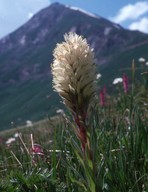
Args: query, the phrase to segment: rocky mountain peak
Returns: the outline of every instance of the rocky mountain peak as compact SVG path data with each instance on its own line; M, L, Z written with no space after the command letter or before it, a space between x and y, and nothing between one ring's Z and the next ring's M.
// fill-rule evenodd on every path
M138 47L148 45L148 35L138 32L132 32L121 27L121 26L111 22L102 17L91 14L83 10L73 7L66 6L55 2L48 7L43 9L32 17L31 19L15 31L7 36L0 40L0 116L5 118L0 120L0 127L2 124L8 125L8 123L18 118L30 119L32 120L34 116L37 120L43 117L44 111L48 111L51 115L54 111L53 102L57 102L56 95L53 94L53 98L49 101L45 98L52 89L51 82L50 64L53 60L52 53L57 43L63 41L63 34L67 33L70 31L76 32L76 33L85 37L90 45L94 49L96 61L95 61L100 70L107 70L103 73L107 73L108 68L111 64L111 69L109 73L117 71L118 66L114 67L117 62L113 62L115 57L119 56L128 50L132 50L134 52ZM13 111L10 116L9 111Z

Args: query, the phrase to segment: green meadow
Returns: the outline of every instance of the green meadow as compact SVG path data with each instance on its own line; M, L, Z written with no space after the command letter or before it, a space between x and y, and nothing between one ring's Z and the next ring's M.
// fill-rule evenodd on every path
M54 89L61 95L66 107L64 111L61 109L57 109L57 114L52 117L48 116L42 120L34 123L28 120L24 126L17 126L13 121L11 124L11 129L0 132L0 191L3 192L148 192L148 69L147 63L143 57L137 66L133 60L128 70L128 75L124 72L116 75L116 77L111 85L106 86L102 83L105 77L100 74L95 77L94 64L91 60L91 52L88 47L87 43L79 38L74 34L70 34L66 43L61 45L65 48L60 49L60 45L54 53L55 59L52 68ZM78 50L82 51L84 49L85 54L81 53L79 57L72 57L70 50L66 53L68 45L73 54L79 54ZM76 41L80 42L74 51L70 41ZM62 65L68 58L70 62L66 65ZM93 83L95 83L97 89L94 95L94 90ZM59 75L63 73L68 75L64 77ZM76 59L74 63L70 61ZM90 71L89 75L85 72ZM60 55L64 54L65 58ZM90 64L86 61L90 60ZM41 107L43 103L39 103Z

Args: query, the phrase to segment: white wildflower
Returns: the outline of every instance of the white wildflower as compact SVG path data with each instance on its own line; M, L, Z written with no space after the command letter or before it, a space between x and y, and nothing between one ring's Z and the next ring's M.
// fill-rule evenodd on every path
M55 113L60 114L64 114L64 111L61 109L59 109L55 111L57 112Z
M144 64L147 66L148 66L148 61Z
M123 79L119 77L120 78L115 78L113 81L113 83L114 85L119 83L123 82Z
M102 76L99 72L96 76L96 79L100 79Z
M29 127L33 126L33 125L32 121L28 120L26 122L26 126Z
M15 133L14 135L14 139L15 138L19 137L20 134L19 133Z
M96 68L94 64L94 55L92 51L87 43L86 39L84 39L80 36L75 33L70 32L69 34L65 34L64 36L65 42L58 44L53 53L54 59L52 66L53 81L53 85L55 89L63 99L63 100L65 104L71 111L76 112L77 109L82 110L82 106L85 107L84 111L86 112L88 108L89 103L92 99L95 93L95 88Z
M9 138L6 142L7 146L8 145L15 141L17 139L13 138Z
M137 60L140 62L145 62L146 61L145 58L142 57Z

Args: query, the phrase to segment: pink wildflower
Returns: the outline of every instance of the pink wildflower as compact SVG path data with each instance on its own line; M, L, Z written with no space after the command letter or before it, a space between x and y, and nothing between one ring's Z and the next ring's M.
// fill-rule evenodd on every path
M124 93L127 93L128 91L128 86L129 88L128 82L128 78L126 74L123 74L123 83Z
M43 156L44 154L43 150L39 144L34 144L32 149L33 155L37 155L35 154Z
M104 88L100 90L100 95L99 93L100 99L100 104L101 106L105 106L105 99L106 91L106 87L104 87Z

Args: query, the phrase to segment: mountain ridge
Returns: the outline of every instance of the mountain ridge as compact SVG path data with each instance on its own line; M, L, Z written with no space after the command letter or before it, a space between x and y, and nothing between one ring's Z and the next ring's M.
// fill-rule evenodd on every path
M0 101L0 117L1 115L0 129L9 128L10 126L10 122L13 121L19 124L23 124L28 119L35 121L43 118L48 115L54 115L57 108L62 106L59 102L57 94L52 91L52 78L50 70L50 63L52 63L53 58L52 53L57 43L63 42L63 34L67 33L70 31L74 32L85 37L90 45L94 49L95 55L95 61L100 70L106 77L106 83L109 79L111 80L117 73L119 68L129 65L129 63L125 64L123 63L127 61L129 62L130 58L127 51L134 53L136 58L142 56L146 55L148 35L137 31L130 31L123 28L119 25L111 22L99 16L99 18L92 17L78 10L75 10L58 3L54 3L48 7L43 9L32 17L29 21L9 35L0 40ZM122 62L117 65L113 59L118 58ZM146 46L146 51L144 48L144 55L140 55L143 49L143 46ZM122 61L122 55L126 58L126 61ZM113 70L107 71L111 65ZM138 56L136 49L140 50Z

